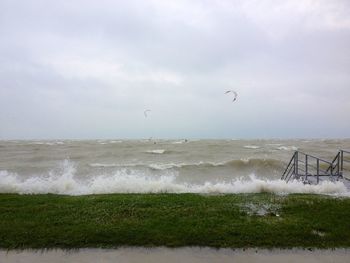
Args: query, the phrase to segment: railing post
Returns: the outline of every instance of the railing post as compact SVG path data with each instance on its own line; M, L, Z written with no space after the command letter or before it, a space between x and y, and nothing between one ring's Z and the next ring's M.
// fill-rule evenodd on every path
M339 180L340 172L340 152L338 152L337 165L337 174Z
M344 154L343 150L340 150L340 159L341 159L340 161L341 165L340 163L341 167L340 165L340 172L342 177L343 175L343 154Z
M298 151L295 152L294 167L294 175L298 175Z
M319 182L319 159L317 159L317 185Z
M291 177L295 174L295 159L296 153L295 151L287 166L281 178L282 180L286 180L288 182Z
M308 156L306 153L305 158L305 180L307 180L308 176Z
M333 177L333 163L331 163L331 169L330 170L331 174L330 175L332 179Z

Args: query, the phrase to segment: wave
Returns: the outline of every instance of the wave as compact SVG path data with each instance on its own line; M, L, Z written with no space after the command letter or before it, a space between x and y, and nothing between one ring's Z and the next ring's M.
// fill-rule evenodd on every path
M111 144L120 143L124 142L121 140L113 140L108 142Z
M109 163L90 163L89 166L92 167L134 167L138 165L139 164L125 164Z
M295 181L287 183L281 180L272 180L260 179L253 176L248 180L238 179L229 181L215 182L206 182L202 184L193 184L176 182L176 175L166 175L158 177L123 173L117 173L111 176L96 176L87 181L80 181L71 174L65 174L60 176L48 177L33 177L23 180L19 179L17 175L8 173L2 171L0 176L4 177L0 183L0 193L7 193L32 194L46 194L48 193L70 195L105 194L112 193L201 193L205 194L214 193L222 194L245 193L260 193L264 192L284 194L297 193L328 194L332 194L349 196L346 186L341 182L323 182L318 185L305 185L301 182Z
M186 141L173 141L175 142L171 142L171 144L182 144Z
M89 165L90 167L105 168L111 167L128 168L138 167L139 168L147 168L155 170L164 170L176 168L180 168L186 165L186 164L165 163L154 164L138 163L90 163Z
M272 169L278 169L284 167L284 163L279 160L273 159L259 159L250 158L246 159L231 160L222 162L209 162L187 163L180 163L156 164L148 165L152 168L162 170L167 169L178 168L189 169L206 168L211 169L209 168L223 167L230 168L236 170L241 170L249 168L253 168L261 171L269 168Z
M64 145L65 143L61 141L56 141L44 142L39 141L35 142L32 142L28 144L31 145L46 145L51 146L60 145Z
M270 146L271 148L271 146L276 149L279 150L290 151L294 151L298 150L298 147L294 146L284 146L281 144L266 144L266 146ZM249 149L260 149L261 147L262 146L252 145L247 145L243 146L244 148Z
M293 151L297 151L298 149L298 147L294 146L281 146L277 147L278 150Z
M258 170L269 168L275 168L275 169L283 167L284 163L279 160L273 159L259 159L250 158L246 159L231 160L222 162L208 162L188 163L170 164L166 164L152 165L152 167L156 169L185 168L207 168L224 167L231 168L237 170L241 170L247 168L254 168Z
M260 146L252 145L251 145L242 146L245 148L250 149L257 149L262 148Z
M350 196L350 194L345 185L341 182L323 182L318 185L306 185L299 181L295 181L287 183L281 180L274 180L262 179L252 175L245 178L240 178L224 181L208 181L201 183L196 183L178 182L176 173L165 173L160 176L149 175L123 169L117 171L111 175L97 175L84 179L76 177L76 171L73 163L67 160L62 163L62 169L40 176L33 176L24 178L15 173L11 173L5 170L0 172L1 179L0 184L0 193L39 194L45 194L50 193L54 194L75 195L122 193L195 193L212 194L255 193L260 193L265 192L283 194L300 193L324 194L346 196Z
M163 149L156 149L154 150L149 150L144 153L157 154L163 154L167 151Z
M153 163L149 164L145 163L92 163L89 164L90 167L120 167L127 168L131 167L148 168L156 170L181 169L181 168L186 169L209 168L224 167L231 168L237 170L248 168L253 168L257 170L263 170L268 168L273 169L278 169L284 167L284 163L279 160L275 159L257 159L251 158L249 159L230 160L222 162L207 162L185 163Z
M95 163L90 163L89 166L91 167L106 168L110 167L129 168L135 168L133 167L140 168L147 168L155 170L164 170L176 168L180 168L186 166L187 164L166 163L155 163L153 164L139 163Z

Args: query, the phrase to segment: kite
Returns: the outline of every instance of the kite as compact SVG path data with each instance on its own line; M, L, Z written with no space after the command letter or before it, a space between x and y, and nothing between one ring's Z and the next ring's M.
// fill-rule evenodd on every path
M229 90L224 93L226 94L233 93L234 97L232 102L234 102L237 98L238 95L236 91L230 90Z
M148 112L152 111L148 109L144 111L144 115L147 119L147 112Z

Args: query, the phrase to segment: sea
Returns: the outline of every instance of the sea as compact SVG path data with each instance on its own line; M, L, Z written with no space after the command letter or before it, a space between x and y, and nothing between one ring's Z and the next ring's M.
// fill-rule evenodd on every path
M238 140L234 139L218 140L195 140L191 139L165 140L148 139L142 140L12 140L0 141L0 193L39 194L84 195L118 193L188 193L211 194L248 193L260 193L264 192L280 194L303 193L323 194L341 196L350 196L350 191L342 182L336 181L332 182L326 181L316 185L310 185L295 181L287 183L280 178L293 154L297 150L331 161L340 149L350 150L350 139L304 139L286 140L282 139L266 140Z

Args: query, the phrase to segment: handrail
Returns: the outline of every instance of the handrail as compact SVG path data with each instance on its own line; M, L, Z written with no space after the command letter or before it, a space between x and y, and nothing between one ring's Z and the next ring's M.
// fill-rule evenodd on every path
M288 183L292 176L295 175L295 165L294 164L290 167L294 169L290 170L285 180L286 180L287 184Z
M281 179L283 179L286 174L287 171L293 160L295 158L296 152L293 154L293 156L287 166L283 174L282 175ZM290 172L287 173L288 175L289 173Z
M327 169L326 172L328 172L331 168L333 171L333 167L336 168L338 166L339 169L339 160L341 153L341 151L339 151L332 161L330 165ZM337 160L337 162L334 166L334 164Z
M286 176L285 175L285 180L288 182L294 173L295 171L295 162L293 162L293 165L291 165ZM292 160L294 159L293 157Z
M332 178L337 177L343 178L343 170L350 171L344 167L344 162L350 163L350 160L344 160L344 154L350 154L350 151L343 150L339 150L338 152L331 162L303 152L295 151L287 166L282 175L281 179L287 182L294 177L297 179L301 178L304 182L304 183L309 182L308 177L311 176L316 176L317 180L317 184L319 181L319 176L327 176ZM327 169L321 169L321 166L326 164Z
M339 157L341 152L340 150L334 158L333 157L332 163L334 163Z
M316 157L312 155L301 152L297 152L300 154L302 154L312 158L317 159L326 163L331 164L331 162L324 160L320 158Z
M315 166L311 164L309 164L307 165L315 169L319 168L319 171L327 173L327 171L322 169L320 169L320 167Z
M287 180L287 178L290 178L294 173L294 171L295 167L294 169L294 164L290 166L287 173L284 177L285 178L281 178L283 179L288 181L290 179Z
M344 157L344 153L349 155L350 153L350 151L347 151L342 149L338 152L340 152L341 159L340 160L340 172L342 177L346 179L349 179L344 176L344 171L350 172L349 171L348 169L344 167L344 163L348 164L349 162L350 164L350 161L345 159ZM348 157L347 155L346 157ZM346 174L348 174L347 172Z

